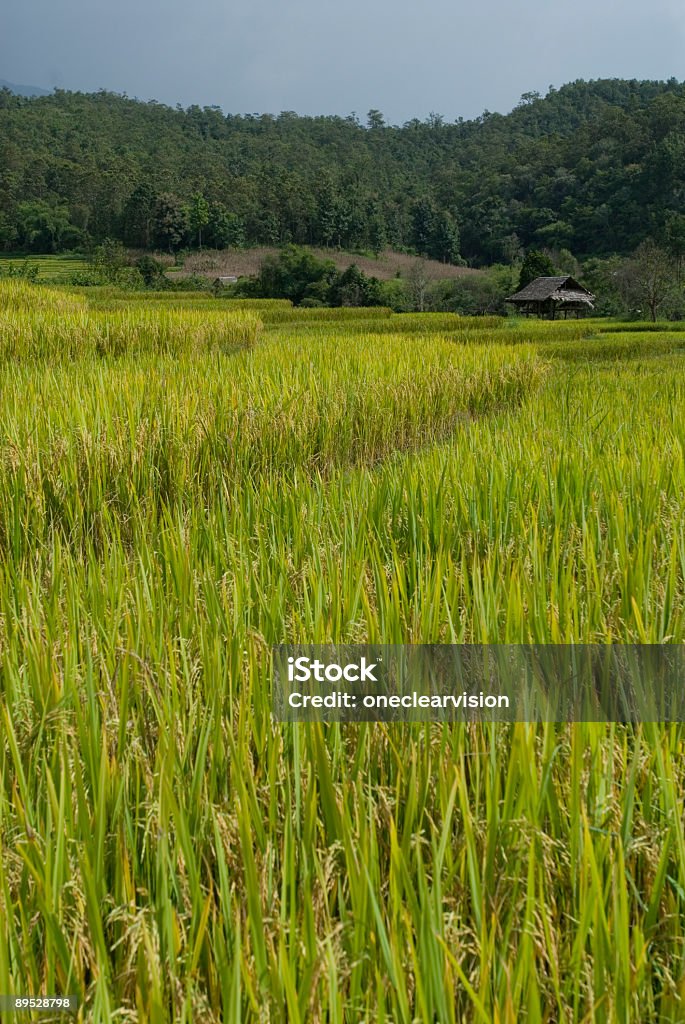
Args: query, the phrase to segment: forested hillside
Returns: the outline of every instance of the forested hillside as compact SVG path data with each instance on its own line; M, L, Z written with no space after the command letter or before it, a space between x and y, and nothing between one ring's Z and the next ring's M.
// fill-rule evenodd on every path
M293 243L380 251L386 244L451 262L467 261L474 266L511 261L526 246L564 248L579 257L631 252L647 236L677 247L685 225L685 85L680 83L604 80L569 84L543 97L528 93L508 116L485 112L478 120L449 122L437 116L399 126L385 125L381 112L372 110L362 124L357 117L300 117L291 112L272 115L225 115L217 108L174 109L103 92L91 95L58 91L47 97L25 98L0 90L0 251L50 252L83 247L110 236L132 247L173 251L182 247Z

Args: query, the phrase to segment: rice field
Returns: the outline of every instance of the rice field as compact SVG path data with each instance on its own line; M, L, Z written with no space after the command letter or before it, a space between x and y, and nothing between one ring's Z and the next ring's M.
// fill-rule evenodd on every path
M17 271L23 268L37 268L37 280L42 283L66 283L71 280L72 274L88 271L92 266L85 257L69 256L37 255L30 255L21 257L0 257L0 277L7 274L10 269Z
M527 323L328 313L271 307L127 302L108 309L76 293L0 282L0 850L0 993L79 995L81 1021L438 1022L668 1022L685 1020L685 731L682 725L432 724L276 725L271 718L270 645L280 642L464 643L685 642L685 332L604 331L601 322Z

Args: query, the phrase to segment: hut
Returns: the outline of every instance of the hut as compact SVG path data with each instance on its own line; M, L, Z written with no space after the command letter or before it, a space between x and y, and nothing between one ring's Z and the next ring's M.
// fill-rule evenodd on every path
M539 277L505 301L514 304L523 314L553 319L562 314L566 319L569 312L575 313L576 317L593 310L595 296L582 286L572 276L557 276L553 277Z

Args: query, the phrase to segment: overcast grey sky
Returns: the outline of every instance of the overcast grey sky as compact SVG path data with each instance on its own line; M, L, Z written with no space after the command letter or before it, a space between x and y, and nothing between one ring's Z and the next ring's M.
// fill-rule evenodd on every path
M685 0L576 0L575 4L538 0L431 0L424 6L414 0L197 0L0 0L0 78L23 84L91 91L103 88L172 104L218 105L228 112L356 113L363 119L370 107L380 108L389 122L398 123L436 111L449 120L477 115L485 109L507 112L525 91L542 91L580 77L685 78Z

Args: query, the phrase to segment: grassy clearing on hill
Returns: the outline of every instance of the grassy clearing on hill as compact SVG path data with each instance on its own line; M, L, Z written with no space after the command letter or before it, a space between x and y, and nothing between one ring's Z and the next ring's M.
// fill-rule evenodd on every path
M0 991L83 994L82 1021L252 1021L675 1021L685 1019L684 727L647 725L273 725L270 713L270 645L275 642L684 642L685 638L685 365L678 335L598 335L598 326L568 324L463 324L458 346L430 319L431 330L355 333L355 319L267 325L249 348L195 345L196 310L88 309L79 297L33 291L38 307L4 285L0 287L0 345L15 346L0 367L0 907ZM107 325L133 324L142 345L114 354L91 340ZM38 329L53 338L39 363L28 357ZM159 347L157 318L178 342Z
M228 275L243 276L255 275L266 257L278 254L279 248L262 246L238 250L208 251L190 254L184 262L183 270L169 272L171 278L197 274L211 278ZM416 255L396 252L388 248L377 256L343 252L336 249L321 249L306 247L308 252L320 260L331 260L339 271L343 271L354 263L367 275L383 280L389 280L398 276L406 278L410 276L419 259ZM421 260L424 273L429 280L442 280L468 276L480 276L482 271L429 259Z

